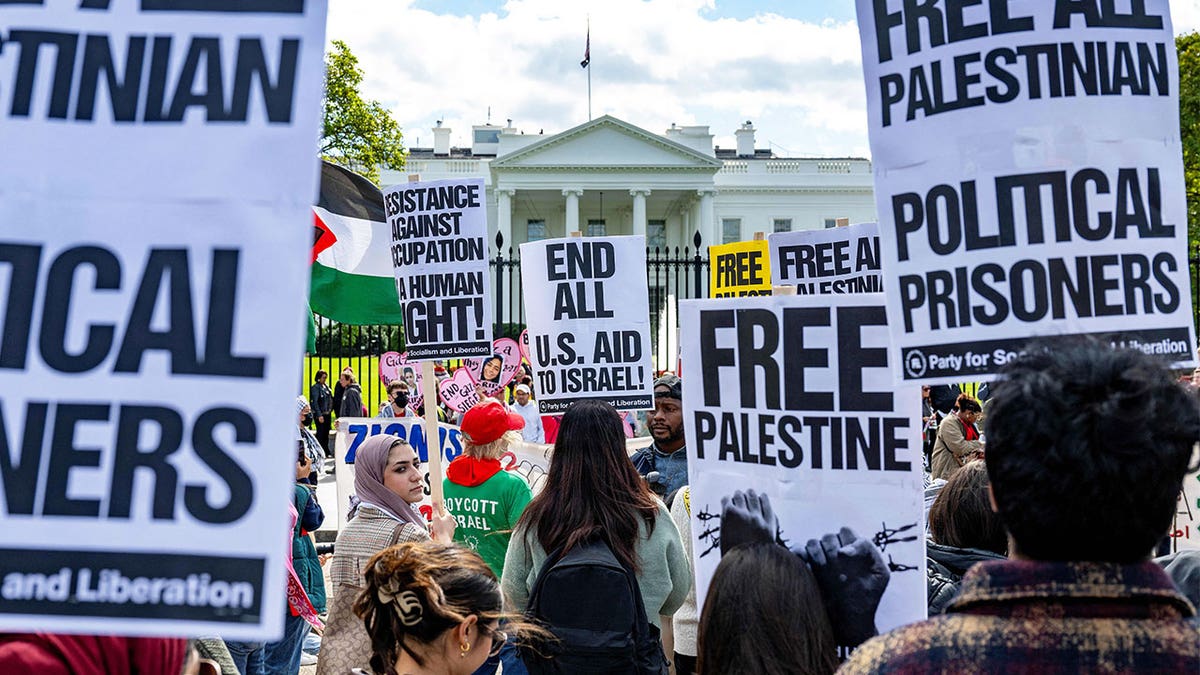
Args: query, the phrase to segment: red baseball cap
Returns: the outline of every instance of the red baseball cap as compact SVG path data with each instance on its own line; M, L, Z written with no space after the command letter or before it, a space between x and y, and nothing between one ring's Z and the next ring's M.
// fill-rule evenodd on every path
M485 445L499 439L504 433L523 429L526 421L519 414L507 411L502 403L491 398L472 408L465 413L460 424L461 431L475 445Z

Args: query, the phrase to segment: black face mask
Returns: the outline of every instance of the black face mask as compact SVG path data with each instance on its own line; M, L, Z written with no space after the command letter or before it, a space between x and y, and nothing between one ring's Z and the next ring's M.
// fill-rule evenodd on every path
M304 415L302 419L302 423L306 425L311 423L313 417L314 416L310 413Z
M396 405L403 408L407 405L409 399L407 393L401 392L397 392L394 396L394 400Z

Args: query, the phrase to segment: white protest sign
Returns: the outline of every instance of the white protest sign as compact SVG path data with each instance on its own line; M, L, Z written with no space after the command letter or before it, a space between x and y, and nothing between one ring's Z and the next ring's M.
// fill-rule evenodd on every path
M1182 488L1177 503L1177 508L1170 534L1172 552L1182 550L1200 550L1200 472L1192 472L1185 475Z
M398 292L403 311L408 358L413 361L439 360L491 355L492 337L492 307L486 243L487 227L484 182L482 178L403 183L384 190L385 211L392 233L392 257Z
M0 630L146 635L214 635L241 640L275 640L282 631L291 485L296 459L295 388L301 378L311 222L319 169L313 143L318 137L326 4L323 0L48 2L0 4L0 144L9 160L0 164L0 499Z
M521 244L521 276L540 412L547 413L561 412L577 401L591 399L606 401L619 410L652 409L652 371L644 236L627 236L554 239Z
M796 286L798 295L807 295L881 292L883 288L883 277L880 266L878 226L875 222L840 227L770 234L767 238L770 254L771 282L773 286Z
M906 381L949 382L994 374L1034 336L1091 336L1141 350L1178 365L1192 363L1195 344L1186 253L1187 219L1179 126L1178 69L1167 1L1029 0L922 7L897 0L857 0L886 294L899 378Z
M387 433L406 439L417 451L423 463L428 459L422 420L418 418L383 420L372 418L346 418L345 424L339 424L336 436L335 456L337 464L336 477L338 520L339 529L346 527L351 496L354 492L354 459L357 450L366 439L372 436ZM553 444L540 444L521 441L511 444L500 459L502 469L520 476L528 485L535 496L544 486L549 469L553 448ZM461 430L456 426L440 424L445 460L451 461L463 453ZM627 451L630 455L649 444L650 438L627 439ZM419 507L427 518L431 511L429 475L425 472L426 496Z
M680 302L681 331L692 338L684 342L682 382L698 602L702 603L721 554L719 539L735 533L722 532L722 498L750 489L769 496L784 540L794 549L847 527L876 549L891 577L883 591L874 622L881 632L925 617L926 593L919 398L916 386L894 388L882 294L856 294L819 297L781 296ZM867 597L845 598L866 607Z

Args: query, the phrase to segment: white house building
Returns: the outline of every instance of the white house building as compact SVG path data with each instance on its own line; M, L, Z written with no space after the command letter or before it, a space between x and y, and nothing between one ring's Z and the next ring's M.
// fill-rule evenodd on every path
M755 130L749 121L735 131L737 148L716 148L707 126L673 126L660 135L607 115L557 134L526 134L510 126L475 125L470 148L450 147L450 127L435 126L433 148L410 148L406 172L383 171L383 184L403 183L411 172L426 180L472 176L485 178L493 247L499 232L505 250L524 242L581 232L585 235L645 234L649 247L693 247L696 232L704 245L751 239L755 233L832 227L840 222L866 222L876 220L870 160L859 158L784 158L754 147Z

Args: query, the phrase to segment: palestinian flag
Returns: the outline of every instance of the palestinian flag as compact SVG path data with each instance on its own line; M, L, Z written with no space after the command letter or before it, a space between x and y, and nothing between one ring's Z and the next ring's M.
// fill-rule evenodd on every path
M310 308L318 314L345 324L402 324L402 317L390 255L391 233L385 219L382 192L368 180L346 169L322 160L319 201L314 208L314 231L310 291Z

